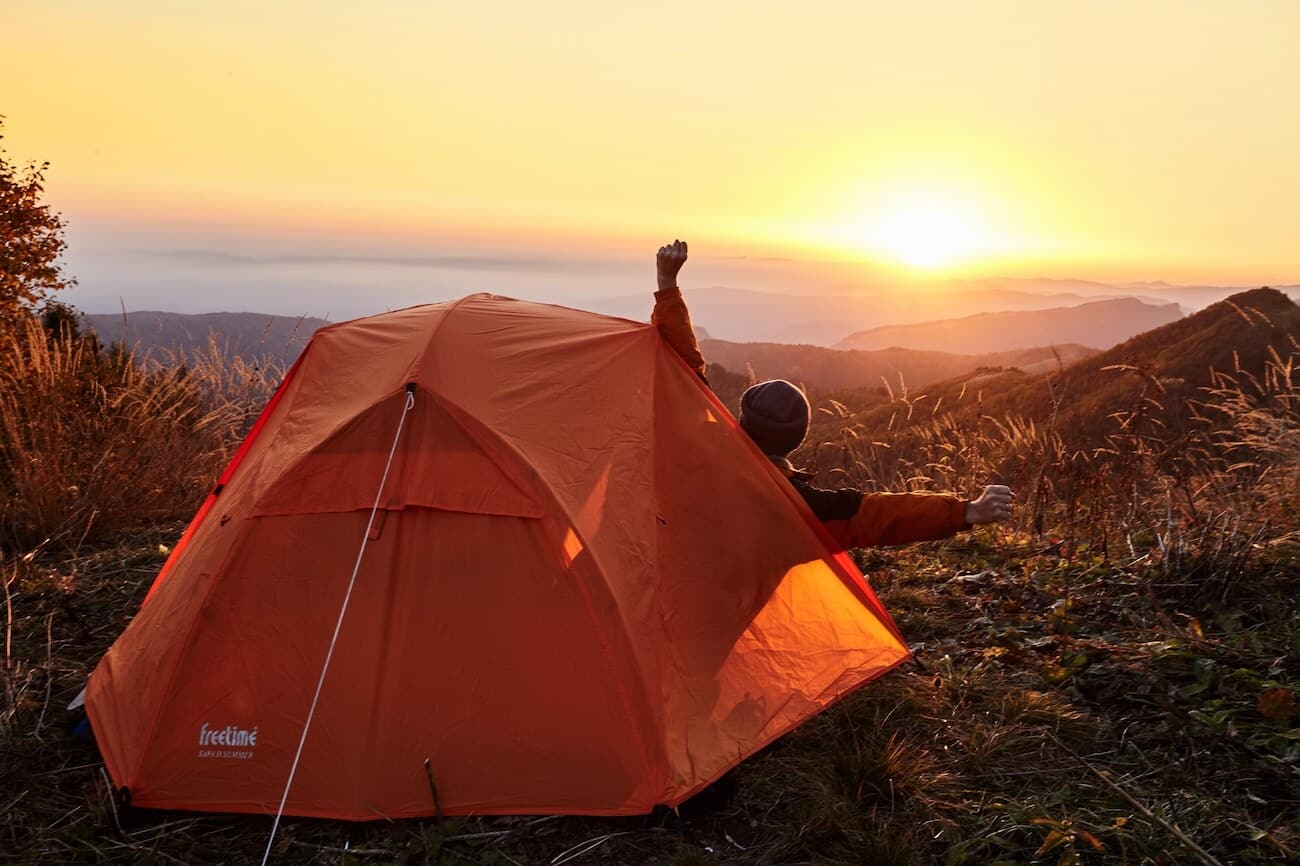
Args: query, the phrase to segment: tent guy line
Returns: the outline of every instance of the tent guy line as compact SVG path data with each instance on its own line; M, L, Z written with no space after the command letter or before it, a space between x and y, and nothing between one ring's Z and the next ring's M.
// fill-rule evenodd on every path
M293 782L332 658L370 536L406 420L415 403L415 382L409 382L406 386L406 398L365 531L331 639L285 786L272 826L262 861L262 866L268 863L274 841Z

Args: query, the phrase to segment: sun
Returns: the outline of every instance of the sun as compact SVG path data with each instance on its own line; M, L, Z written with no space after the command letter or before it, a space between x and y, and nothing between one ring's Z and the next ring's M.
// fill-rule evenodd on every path
M890 258L914 268L930 270L950 267L978 251L977 233L971 223L953 205L939 201L917 200L909 202L883 217L878 230L878 243Z
M992 227L980 209L970 200L956 194L942 191L914 189L874 198L870 205L840 230L846 244L877 259L910 270L933 273L956 269L989 255L995 246Z

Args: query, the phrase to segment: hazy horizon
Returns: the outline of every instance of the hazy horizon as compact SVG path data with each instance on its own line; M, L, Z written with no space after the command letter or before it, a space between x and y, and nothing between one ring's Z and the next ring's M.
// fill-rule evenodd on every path
M87 313L153 310L182 313L250 312L343 319L480 292L572 305L643 296L648 316L654 284L653 248L643 252L534 245L529 247L384 245L340 247L300 241L279 244L272 238L237 240L192 236L156 238L145 234L87 238L72 225L66 266L79 283L58 297ZM1196 293L1177 293L1178 286L1220 286L1226 289L1300 285L1300 276L1254 283L1193 283L1170 280L1081 279L1072 274L998 275L947 275L901 274L860 262L720 254L696 247L680 281L688 292L716 288L800 296L853 296L937 291L947 285L986 285L1017 291L1103 297L1122 294L1181 303L1192 310L1209 302Z

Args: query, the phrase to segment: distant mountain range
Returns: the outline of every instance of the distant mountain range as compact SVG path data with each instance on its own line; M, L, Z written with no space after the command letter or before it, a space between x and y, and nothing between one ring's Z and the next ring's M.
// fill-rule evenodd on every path
M816 346L767 343L736 343L711 339L704 328L697 330L706 359L744 377L751 373L761 378L785 377L819 390L881 386L885 380L893 387L915 386L968 374L978 369L998 371L1008 369L1030 372L1052 368L1094 354L1095 350L1076 345L971 354L903 349L876 351L839 350ZM203 353L213 344L224 353L288 365L296 358L317 329L330 323L320 319L287 317L252 313L179 314L146 310L126 315L83 315L83 326L95 331L105 343L123 342L140 354L162 357Z
M1250 291L1256 287L1248 286L1235 287L1171 284L1161 281L1115 284L1114 290L1137 295L1143 298L1158 299L1177 302L1185 309L1191 311L1198 310L1237 294ZM1300 300L1300 285L1274 285L1273 288L1295 300Z
M865 345L900 342L903 334L918 345L942 346L943 352L930 348L839 349L774 342L740 342L712 339L700 328L705 358L730 371L738 379L784 377L821 391L864 390L876 392L884 381L941 396L947 394L953 406L963 389L977 379L988 412L1006 402L1005 410L1034 411L1048 393L1035 374L1064 366L1075 376L1087 376L1088 403L1120 376L1095 370L1097 364L1149 362L1159 374L1185 378L1188 371L1204 372L1212 363L1223 369L1233 364L1234 353L1248 359L1266 350L1258 324L1245 330L1241 305L1260 305L1264 315L1281 324L1284 334L1295 334L1299 308L1281 291L1260 289L1234 295L1232 304L1219 303L1189 317L1179 318L1175 304L1149 304L1130 298L1029 311L988 313L909 326L871 329L844 342ZM140 352L158 355L200 352L214 344L225 352L287 364L294 359L325 320L250 313L182 314L150 311L116 315L84 315L85 326L96 331L104 342L123 342ZM730 297L739 304L737 315L747 316L743 302L758 297L770 312L798 299L726 290L704 290L690 294L693 314ZM1174 341L1159 353L1149 348ZM1110 344L1141 331L1118 346ZM642 297L641 319L648 311ZM1201 384L1204 374L1188 379Z
M884 326L858 332L839 342L835 348L873 350L895 347L973 354L1064 344L1082 344L1099 350L1106 349L1140 333L1179 319L1183 314L1178 304L1148 304L1134 298L1121 298L1041 310L980 313L965 317L913 324Z
M737 373L752 373L756 379L782 378L822 390L881 386L886 382L892 388L921 386L982 370L1000 370L1014 368L1023 372L1037 372L1055 368L1096 354L1097 350L1074 345L1034 348L996 353L970 354L898 348L870 351L830 349L817 346L770 343L737 343L715 340L701 340L701 349L707 361Z
M123 343L143 354L184 354L188 356L205 351L211 343L226 353L245 357L271 360L284 364L292 362L303 349L315 331L330 322L314 318L279 316L246 312L230 313L181 314L155 311L140 311L121 315L99 314L83 314L82 320L85 326L96 332L104 343Z
M693 321L719 339L741 342L798 343L831 346L863 328L926 321L990 311L1035 310L1074 306L1097 298L1071 293L1041 294L1011 289L971 287L960 291L936 290L867 295L814 295L779 294L721 287L685 290ZM647 295L585 301L582 307L616 316L645 320L652 304Z
M1198 309L1242 290L1231 287L1175 286L1160 283L1117 285L1074 280L1012 279L939 280L891 289L867 287L853 293L846 285L842 294L809 294L764 292L721 286L683 289L695 323L717 338L737 342L794 343L834 347L860 331L894 325L915 324L996 312L1016 312L1068 308L1105 300L1133 299L1155 307L1178 303L1188 310ZM652 304L647 294L590 300L577 304L583 308L631 319L645 320ZM1063 334L1046 339L1046 343L1078 342L1088 346L1102 343ZM1300 286L1282 286L1281 291L1300 298ZM1158 324L1148 319L1145 328ZM947 351L967 351L946 346Z

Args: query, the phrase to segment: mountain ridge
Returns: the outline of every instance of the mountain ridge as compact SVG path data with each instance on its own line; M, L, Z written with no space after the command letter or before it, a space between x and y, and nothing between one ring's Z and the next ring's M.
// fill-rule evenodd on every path
M707 361L734 373L751 371L756 379L781 378L811 386L820 390L878 386L885 382L897 387L900 382L920 386L980 370L1015 368L1025 372L1035 372L1094 355L1097 350L1077 345L1032 348L990 353L960 353L904 348L888 348L880 350L836 349L810 345L759 342L741 343L717 340L700 340L701 350Z
M1020 290L996 288L956 292L933 290L888 294L796 295L710 285L683 291L694 322L708 329L715 338L736 342L787 342L792 337L803 343L831 347L850 334L870 327L932 320L989 311L1035 310L1078 305L1098 298L1071 293L1041 294ZM645 321L652 305L648 296L632 295L586 301L582 307L602 313Z
M881 349L891 347L938 350L970 354L1060 344L1081 344L1104 350L1138 334L1182 317L1183 311L1176 303L1148 304L1134 297L1091 301L1079 305L1036 310L987 312L920 323L883 326L854 333L837 343L835 349Z
M1212 384L1212 371L1230 374L1237 370L1258 378L1274 353L1284 359L1300 352L1300 307L1281 291L1266 287L1235 294L1191 315L1137 335L1102 352L1064 366L1059 372L1033 375L1018 371L963 375L925 387L926 405L942 405L958 424L976 425L989 418L1002 419L1013 415L1050 424L1075 447L1102 446L1115 414L1136 411L1151 413L1164 425L1186 424L1188 402ZM897 421L893 408L877 395L860 392L838 396L857 405L857 420L869 430L882 429ZM918 420L930 418L931 411L915 413Z
M206 351L212 341L226 353L288 364L296 358L316 330L330 324L327 320L305 316L297 317L247 312L181 313L147 310L118 314L80 314L83 326L95 332L103 343L120 343L145 355L174 353L188 356Z

